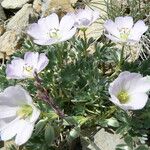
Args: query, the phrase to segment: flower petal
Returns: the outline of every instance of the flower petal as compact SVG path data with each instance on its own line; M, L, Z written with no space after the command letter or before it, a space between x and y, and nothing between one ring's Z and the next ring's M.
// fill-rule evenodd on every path
M109 33L117 38L121 37L120 36L119 29L118 31L117 26L112 20L108 20L104 23L104 27L108 33Z
M15 117L17 116L12 116L14 117L9 117L1 119L0 120L0 131L5 128L7 124L8 124L17 118Z
M3 127L0 133L0 135L2 140L5 141L12 139L16 134L18 130L19 127L20 129L20 125L19 118L17 118L8 124L4 126L4 129Z
M67 31L63 32L62 33L63 37L59 40L61 41L65 41L68 40L72 38L76 32L76 28L72 28L71 30L66 32Z
M67 14L68 15L63 16L60 22L60 27L59 25L60 32L63 31L68 31L73 28L75 20L74 20L72 16Z
M16 58L12 60L10 65L9 63L6 68L6 75L8 78L15 79L23 79L24 78L22 73L23 73L24 60L20 58Z
M114 36L109 34L105 34L106 37L114 42L120 42L122 41L118 38Z
M28 92L22 88L22 86L17 85L15 86L11 86L5 89L2 95L2 96L6 96L7 97L6 101L7 100L9 99L8 104L9 106L9 102L12 101L12 103L18 106L22 105L21 106L28 103L29 104L33 103L32 102L32 99Z
M145 93L149 91L150 89L150 80L146 77L142 77L142 78L135 80L134 79L134 84L132 81L130 88L130 93L132 93L137 92L135 93L140 92L141 92Z
M142 109L146 104L148 99L148 95L145 93L135 93L131 95L130 96L131 101L127 104L131 107L130 110L135 110Z
M91 20L92 22L93 17L93 13L94 11L93 10L89 8L84 8L86 9L77 9L77 11L75 13L77 21L81 22L79 21L83 19L89 20L92 24Z
M38 23L40 26L40 28L45 28L45 30L47 30L48 32L48 30L56 28L56 30L59 26L59 19L57 14L56 13L52 13L52 14L44 18L39 19Z
M44 32L42 29L43 28L39 28L41 27L36 23L31 24L28 28L27 33L28 34L35 39L47 39L46 35L45 37L47 31ZM45 30L45 29L44 28L44 30ZM38 32L37 33L37 31L38 31Z
M59 41L55 39L51 39L47 40L34 40L34 44L35 43L39 45L51 45L55 43L58 43Z
M44 53L41 53L39 56L38 61L37 68L36 66L37 72L38 73L40 72L48 65L49 61L49 60Z
M18 109L18 107L12 107L5 105L0 105L0 119L3 118L5 118L15 116Z
M115 18L115 24L116 24L118 29L126 28L131 29L133 26L133 18L129 16L124 16L126 17L119 17Z
M29 120L30 120L30 123L35 123L39 117L40 113L40 110L38 109L33 105L31 105L33 110L33 112Z
M28 122L22 120L22 128L19 129L21 130L18 130L15 140L15 142L17 145L21 145L27 142L31 136L34 128L34 124L32 124Z
M138 21L137 21L131 31L130 36L129 34L129 39L131 40L138 41L136 42L140 41L140 39L143 33L147 31L148 30L148 26L145 25L144 21L140 20Z
M38 60L39 55L38 52L26 52L24 56L24 58L25 64L26 64L35 68L36 68Z

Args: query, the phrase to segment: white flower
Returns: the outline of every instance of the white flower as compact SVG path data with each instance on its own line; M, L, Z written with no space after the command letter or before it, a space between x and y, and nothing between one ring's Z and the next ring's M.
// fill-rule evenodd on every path
M74 26L74 20L70 15L66 15L62 17L61 21L59 23L59 19L57 14L54 13L49 16L45 17L47 18L42 18L38 20L38 23L34 23L30 25L28 30L27 33L35 40L33 40L36 44L43 45L49 45L60 42L65 41L71 38L75 34L76 30L76 28L72 26Z
M79 9L74 13L70 13L71 16L75 19L75 23L74 26L78 28L87 28L94 22L99 18L99 12L95 10L93 10L89 8L84 8L86 9Z
M0 93L0 136L1 140L6 141L11 139L15 137L15 142L17 145L21 145L27 142L28 140L31 136L34 128L35 123L37 120L40 114L40 112L33 104L32 98L30 96L22 87L18 85L19 86L11 86L5 89L4 92Z
M113 41L114 42L126 43L131 44L137 42L139 42L141 37L143 34L143 33L147 31L148 27L148 26L145 25L144 21L141 20L137 21L134 25L133 20L133 18L129 16L124 16L126 17L119 17L115 18L115 22L114 22L111 20L107 20L104 25L105 30L109 33L104 35L106 35L106 37L107 37Z
M148 99L148 95L145 93L148 92L150 89L150 79L149 81L148 77L142 77L141 74L137 73L132 73L125 71L126 72L122 72L110 85L109 90L110 97L111 95L110 101L111 101L116 105L125 110L133 110L142 109L146 104Z
M18 79L33 78L35 74L35 70L38 73L42 71L48 64L49 61L45 54L43 53L40 54L36 52L26 52L24 56L24 59L18 58L13 59L11 62L11 64L8 64L6 70L6 74L8 78L14 79Z

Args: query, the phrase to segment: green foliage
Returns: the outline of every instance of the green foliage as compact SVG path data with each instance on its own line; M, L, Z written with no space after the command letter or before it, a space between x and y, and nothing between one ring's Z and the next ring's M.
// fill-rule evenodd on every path
M100 37L97 41L92 38L86 40L79 36L63 43L51 45L52 46L40 46L36 45L31 41L26 39L21 50L15 53L13 57L23 57L24 53L28 51L34 51L42 53L42 52L46 53L49 59L49 63L46 69L42 72L39 75L42 80L42 86L46 88L49 94L63 111L67 115L63 118L60 118L38 95L38 91L35 85L35 79L25 80L12 80L6 79L5 71L5 67L0 68L0 81L1 79L0 90L2 91L7 87L11 85L21 84L28 90L34 101L41 111L41 116L36 124L34 132L31 138L24 147L28 150L52 150L57 149L59 150L62 145L67 145L75 139L79 137L86 138L81 134L89 128L99 126L105 128L109 128L113 130L118 134L121 134L126 144L121 144L116 147L116 150L148 150L148 145L150 134L149 132L150 128L150 103L148 102L145 108L141 111L127 112L121 110L115 106L109 101L108 86L120 72L112 76L116 69L119 59L120 49L116 48L114 44L107 41L104 37ZM111 0L105 4L107 5L108 17L113 19L118 16L128 14L136 18L134 20L143 19L146 14L149 7L147 4L141 8L139 1L129 0L126 6L117 7ZM150 74L150 57L143 61L140 58L134 62L125 62L122 67L122 71L139 72L145 76ZM93 53L89 53L86 49L92 49ZM13 145L10 149L14 149Z

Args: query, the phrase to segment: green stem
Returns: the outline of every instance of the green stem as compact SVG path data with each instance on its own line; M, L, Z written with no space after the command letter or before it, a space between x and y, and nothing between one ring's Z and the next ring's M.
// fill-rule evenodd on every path
M116 66L115 71L109 78L110 80L113 79L117 74L118 76L118 74L121 70L122 66L124 62L124 51L125 47L126 46L122 45L121 54L120 52L120 57L119 64Z
M60 109L60 108L55 102L51 96L50 97L49 93L47 89L43 87L42 82L42 81L36 72L35 73L36 87L39 91L40 92L39 97L41 99L49 105L62 120L65 116L64 112Z
M59 67L62 68L63 64L63 44L61 42L60 44L56 44L56 49L57 53L56 51L58 58L57 56Z
M81 30L83 31L84 43L84 55L87 56L87 47L88 49L87 43L86 30L86 29Z
M119 67L120 70L122 66L122 65L124 62L124 52L125 46L123 44L120 56Z

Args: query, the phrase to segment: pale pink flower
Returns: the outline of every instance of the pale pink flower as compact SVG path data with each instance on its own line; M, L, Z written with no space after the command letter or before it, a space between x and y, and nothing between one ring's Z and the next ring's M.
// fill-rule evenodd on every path
M40 110L34 106L32 99L28 92L21 87L22 86L16 85L18 86L11 86L5 89L4 92L0 93L0 136L1 140L5 141L15 138L15 142L17 145L21 145L27 142L31 136L34 128L35 123L39 117L40 113Z
M74 18L75 22L74 26L78 28L87 28L99 18L99 11L90 9L91 8L87 8L83 9L78 9L73 13L68 13Z
M30 25L27 31L27 32L33 39L34 43L41 45L50 45L56 43L62 42L70 39L71 38L72 38L76 31L76 28L74 26L74 19L69 15L67 15L63 16L61 20L59 21L58 15L54 13L44 18L39 19L38 22L39 23L34 23Z
M38 52L26 52L24 56L24 59L18 58L18 57L12 60L11 63L12 64L8 64L6 70L6 74L7 78L14 79L18 79L33 78L35 74L35 72L39 73L40 72L47 66L49 61L45 54L43 53L39 54Z
M126 17L116 17L114 23L112 20L108 20L104 23L104 27L107 33L105 34L107 38L111 39L114 42L122 43L135 44L135 42L139 42L143 33L147 31L148 30L148 26L146 26L143 20L141 20L137 21L134 25L133 18L129 16L124 16Z
M125 110L133 110L142 109L146 104L148 100L148 95L145 93L148 92L150 89L150 79L147 77L143 77L141 74L137 73L131 73L127 71L120 73L120 75L110 84L109 89L109 93L111 97L110 100L111 101L116 105Z

